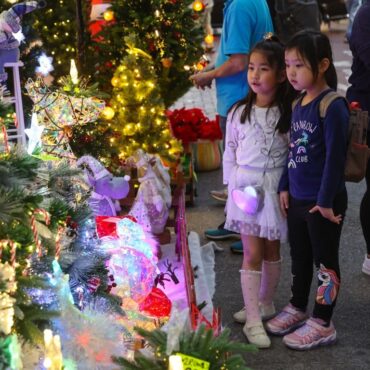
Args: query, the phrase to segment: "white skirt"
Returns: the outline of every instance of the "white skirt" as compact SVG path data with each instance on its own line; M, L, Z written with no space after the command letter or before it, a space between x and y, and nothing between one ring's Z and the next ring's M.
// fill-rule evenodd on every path
M261 184L263 171L243 168L235 165L231 173L228 188L228 198L226 206L226 220L224 228L241 234L255 236L272 240L279 240L282 242L287 242L287 222L280 209L279 196L277 192L279 181L282 174L283 168L268 169L264 176L263 188L264 192L264 199L263 206L257 214L253 215L245 214L234 202L232 198L232 190L237 189L241 189L248 185L254 185Z

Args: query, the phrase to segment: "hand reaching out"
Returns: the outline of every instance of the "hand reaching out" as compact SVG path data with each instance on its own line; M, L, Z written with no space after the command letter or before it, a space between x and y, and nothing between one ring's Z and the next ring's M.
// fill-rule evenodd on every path
M210 88L212 83L213 78L214 80L213 70L209 70L211 71L197 73L189 77L189 78L197 88L201 88L203 91L206 87Z

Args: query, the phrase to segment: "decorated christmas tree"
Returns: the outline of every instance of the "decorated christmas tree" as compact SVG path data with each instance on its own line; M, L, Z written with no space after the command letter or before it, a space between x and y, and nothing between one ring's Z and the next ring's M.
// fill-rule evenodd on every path
M39 56L44 53L53 59L54 70L53 75L57 78L67 74L69 70L69 61L72 59L78 59L78 47L82 46L77 44L80 37L80 33L77 10L78 4L82 2L78 0L61 0L59 1L47 2L45 7L41 10L24 20L23 29L25 35L27 39L27 44L22 51L23 57L27 64L37 61ZM34 39L36 34L39 40L36 45L32 44ZM35 68L31 70L34 72Z
M126 41L128 47L126 55L117 69L111 82L113 86L113 96L110 104L113 110L117 113L114 122L115 126L115 130L121 133L123 143L125 143L120 152L120 156L126 158L134 153L137 149L141 148L148 153L155 153L159 154L163 157L172 158L181 151L181 145L171 134L168 121L165 113L163 101L157 85L155 70L151 56L139 49L135 48L134 44L135 40L127 36Z
M189 78L189 71L199 60L203 52L201 45L204 34L201 26L199 13L195 12L192 7L193 0L111 0L111 7L104 13L104 17L107 21L103 31L97 34L89 48L89 58L96 61L91 72L99 71L96 76L102 84L112 78L112 66L118 66L126 52L122 45L123 37L133 33L137 35L139 42L136 46L151 55L164 103L167 108L177 99L184 94L190 86Z
M110 109L105 109L106 125L114 132L109 143L116 148L120 159L126 159L138 149L142 149L146 152L160 154L163 158L174 159L181 150L181 146L178 140L173 137L170 131L169 123L165 114L165 108L156 81L155 69L151 56L143 51L135 47L135 37L126 37L127 49L127 54L115 72L111 82L113 86L112 98L110 102ZM100 143L92 141L89 147L93 147ZM100 160L105 163L105 159L98 156Z

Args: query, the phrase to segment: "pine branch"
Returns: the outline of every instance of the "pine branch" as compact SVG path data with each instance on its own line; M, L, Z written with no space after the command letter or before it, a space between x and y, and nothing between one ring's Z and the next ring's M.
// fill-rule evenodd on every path
M218 370L222 368L230 370L247 370L244 359L238 352L242 353L255 351L257 350L255 346L242 343L238 343L230 340L231 329L224 329L220 335L215 337L212 329L206 329L204 325L201 325L196 332L184 333L180 338L180 347L178 352L187 355L204 360L210 363L210 370ZM135 370L153 369L164 370L168 369L168 360L165 354L167 342L167 334L159 329L153 331L149 331L142 328L135 328L136 332L147 341L148 345L153 348L154 358L149 358L139 351L135 352L135 358L134 363L122 358L115 358L114 360L117 364L122 365L124 369Z

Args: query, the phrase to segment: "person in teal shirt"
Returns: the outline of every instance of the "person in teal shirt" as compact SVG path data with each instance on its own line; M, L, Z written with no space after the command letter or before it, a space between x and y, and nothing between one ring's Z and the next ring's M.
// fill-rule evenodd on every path
M226 125L226 119L228 111L237 101L245 97L248 92L247 76L248 56L249 52L256 43L262 40L265 34L273 31L273 25L268 5L266 0L226 0L224 8L224 17L220 43L214 69L192 75L190 78L197 87L203 89L210 87L214 79L216 84L217 108L217 112L219 116L221 129L225 139ZM216 229L207 230L205 234L207 238L219 240L223 239L239 237L239 235L227 230L223 228L223 223ZM215 198L226 202L227 196L227 189L211 191L211 195ZM240 241L230 246L233 251L242 253L242 245Z
M268 6L265 0L227 0L224 9L224 18L220 43L215 65L215 68L209 71L198 73L189 77L198 88L210 87L214 79L216 83L217 111L221 120L221 129L225 132L226 119L227 113L231 106L237 101L245 97L248 91L247 78L247 67L249 50L269 32L273 32L273 26Z

